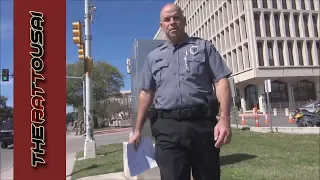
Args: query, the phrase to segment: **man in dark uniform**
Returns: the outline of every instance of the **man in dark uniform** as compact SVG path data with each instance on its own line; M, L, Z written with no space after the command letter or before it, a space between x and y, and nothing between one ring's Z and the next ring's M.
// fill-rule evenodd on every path
M160 16L161 21L160 25L166 36L168 42L158 47L149 54L141 73L140 85L142 89L139 95L139 101L136 128L128 143L134 143L138 147L141 136L141 131L148 114L151 122L151 130L156 142L156 147L155 158L159 167L162 180L187 180L191 178L191 169L194 180L220 180L220 173L219 150L222 145L227 144L231 141L230 114L230 106L231 96L228 78L231 73L223 61L222 57L213 45L208 41L199 38L189 37L185 32L186 20L181 9L177 6L173 4L167 4L162 10ZM216 117L220 108L220 117L218 122Z

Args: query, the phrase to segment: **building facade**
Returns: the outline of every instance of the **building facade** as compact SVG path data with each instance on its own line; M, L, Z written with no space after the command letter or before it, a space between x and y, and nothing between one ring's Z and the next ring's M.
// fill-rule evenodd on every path
M320 4L319 0L176 0L175 3L181 7L187 19L187 25L186 30L189 35L203 38L214 44L224 58L225 62L232 71L236 86L237 95L236 100L236 104L244 110L252 110L255 103L261 108L265 108L265 103L264 80L271 79L272 91L270 95L270 101L273 108L294 108L300 103L304 103L310 100L320 99L320 42L319 38L320 20L319 14ZM163 39L166 37L160 28L153 39Z
M115 101L122 105L132 106L131 105L131 90L123 90L121 91L120 92L120 93L116 95L115 96L110 98L110 101L114 102Z

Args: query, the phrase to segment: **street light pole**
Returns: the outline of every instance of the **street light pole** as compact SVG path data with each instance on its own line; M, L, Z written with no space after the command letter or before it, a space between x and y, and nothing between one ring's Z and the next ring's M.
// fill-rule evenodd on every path
M95 140L93 136L93 126L92 105L93 107L92 98L92 75L91 70L85 72L85 86L86 94L85 92L86 104L85 108L86 114L86 137L84 147L84 157L85 159L90 158L94 158L96 155L96 145ZM85 0L85 56L84 60L86 61L85 64L88 65L88 63L92 63L92 61L88 61L88 58L91 58L91 42L92 38L91 33L92 10L88 0Z
M86 105L86 85L85 76L82 77L83 93L83 120L85 128L86 128L87 121L86 120L86 107L85 109ZM85 67L85 62L84 65Z

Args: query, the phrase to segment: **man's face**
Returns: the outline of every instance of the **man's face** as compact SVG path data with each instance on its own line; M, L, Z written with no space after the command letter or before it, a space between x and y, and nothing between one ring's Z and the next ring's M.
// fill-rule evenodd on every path
M160 26L165 33L169 38L173 38L178 37L184 34L185 32L186 21L181 11L174 6L168 6L163 9L161 15L161 19Z

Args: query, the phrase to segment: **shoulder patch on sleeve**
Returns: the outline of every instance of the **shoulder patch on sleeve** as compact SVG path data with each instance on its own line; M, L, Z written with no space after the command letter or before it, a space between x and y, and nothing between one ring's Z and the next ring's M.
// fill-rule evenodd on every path
M218 51L214 45L212 43L210 46L210 49L211 47L214 52L218 52Z

